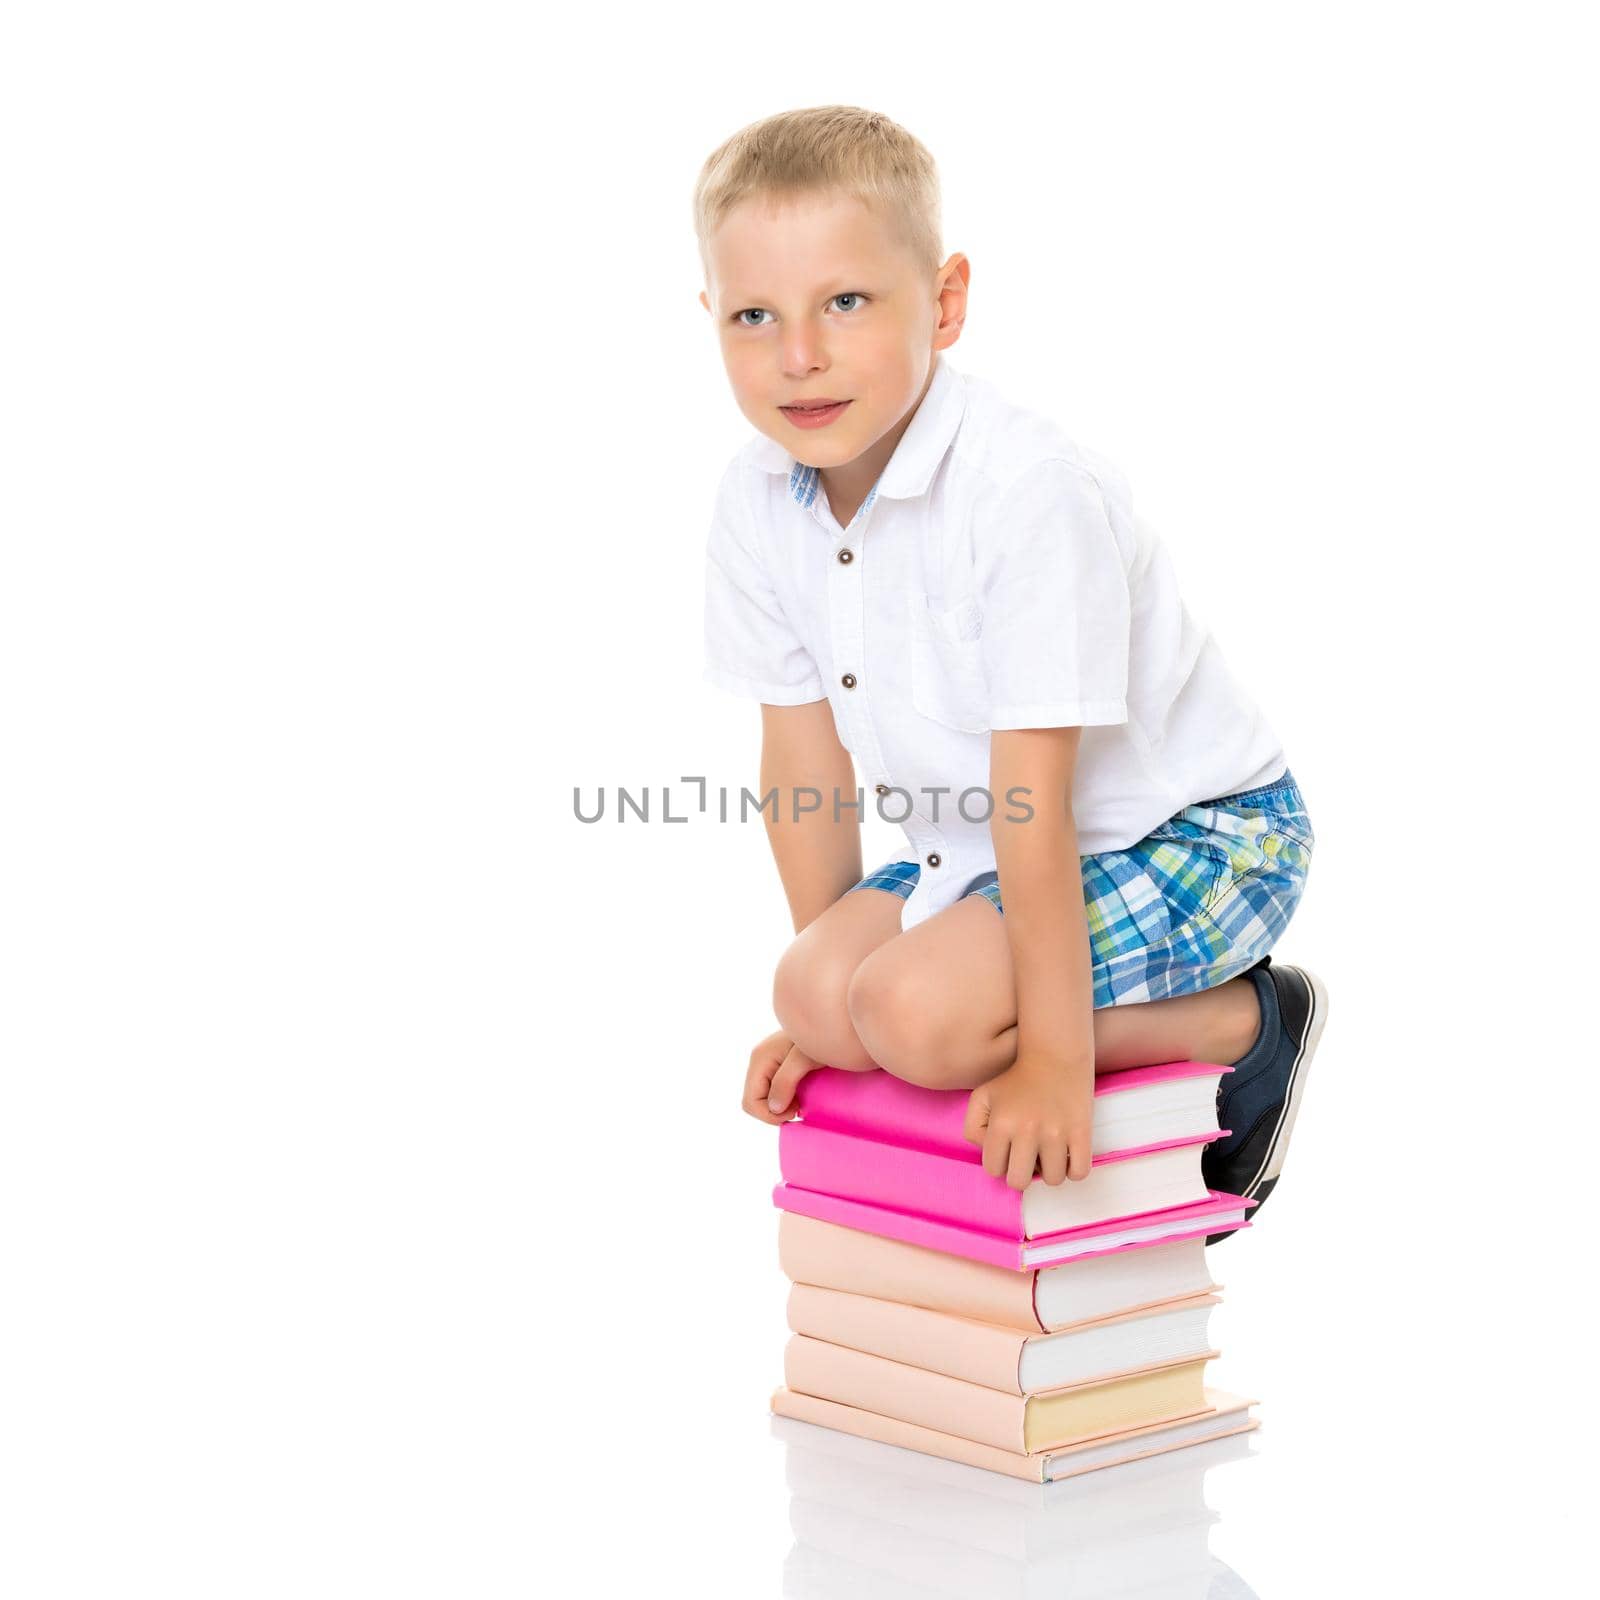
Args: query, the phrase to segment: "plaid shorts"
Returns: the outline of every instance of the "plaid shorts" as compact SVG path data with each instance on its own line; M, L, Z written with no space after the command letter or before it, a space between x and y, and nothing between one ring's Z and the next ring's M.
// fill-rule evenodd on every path
M1304 799L1290 771L1268 785L1188 805L1133 845L1080 858L1090 941L1095 1008L1172 997L1214 987L1240 974L1270 951L1292 916L1305 886L1314 838ZM851 889L878 888L908 899L921 871L917 861L893 860L870 873ZM962 895L981 895L1003 913L996 870L977 876Z

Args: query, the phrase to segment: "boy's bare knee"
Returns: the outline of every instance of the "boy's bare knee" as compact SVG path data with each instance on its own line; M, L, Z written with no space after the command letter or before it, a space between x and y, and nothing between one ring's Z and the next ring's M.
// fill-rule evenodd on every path
M819 1010L818 984L814 969L815 964L798 941L789 946L779 961L774 973L772 1000L774 1014L781 1028L809 1053L808 1039L814 1037Z
M950 1087L958 1068L949 1051L950 1029L944 1025L943 1009L926 992L926 986L900 962L878 963L869 958L858 967L846 989L846 1008L855 1033L874 1062L906 1081L934 1088Z
M820 1062L856 1071L869 1064L862 1054L849 1022L844 996L850 976L843 963L801 938L790 944L775 969L772 998L774 1014L782 1030L808 1055Z

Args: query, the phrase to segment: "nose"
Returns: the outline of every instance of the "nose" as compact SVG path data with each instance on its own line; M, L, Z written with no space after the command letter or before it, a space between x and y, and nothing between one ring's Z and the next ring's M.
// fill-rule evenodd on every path
M805 320L785 323L781 345L781 358L785 376L795 380L801 380L828 368L821 331Z

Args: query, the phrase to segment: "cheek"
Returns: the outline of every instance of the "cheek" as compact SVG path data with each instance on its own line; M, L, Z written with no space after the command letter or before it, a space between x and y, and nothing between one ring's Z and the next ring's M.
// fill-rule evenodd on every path
M853 363L859 363L860 369L872 373L872 387L879 398L892 402L903 392L913 399L921 387L915 359L906 342L896 329L881 326L862 330L852 344L850 355Z
M723 344L723 356L725 369L736 393L756 395L760 392L764 380L762 367L758 353L752 350L746 340L726 339Z

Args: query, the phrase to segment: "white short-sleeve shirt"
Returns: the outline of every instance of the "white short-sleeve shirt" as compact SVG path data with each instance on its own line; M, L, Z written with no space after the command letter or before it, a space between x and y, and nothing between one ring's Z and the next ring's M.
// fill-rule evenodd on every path
M907 928L956 901L975 875L996 867L989 818L989 733L998 729L1082 725L1072 807L1082 853L1126 847L1187 804L1271 782L1287 769L1283 749L1258 709L1231 674L1212 636L1186 609L1158 535L1133 512L1127 485L1113 465L1071 440L1050 419L1007 401L991 383L955 369L940 351L931 384L889 462L846 529L832 515L817 472L759 433L732 458L721 480L707 546L703 676L729 691L779 706L829 699L840 740L852 754L866 806L900 825L923 872L901 916ZM993 810L1016 810L996 794Z

